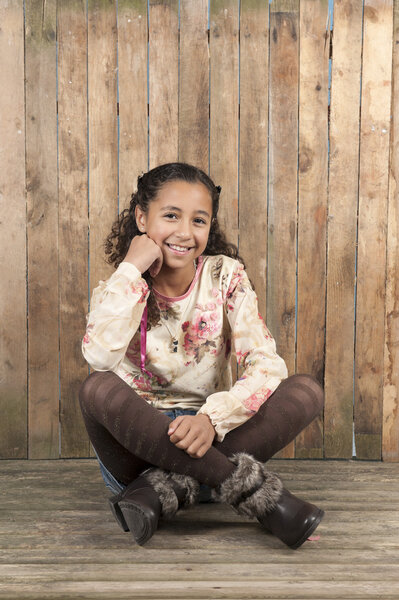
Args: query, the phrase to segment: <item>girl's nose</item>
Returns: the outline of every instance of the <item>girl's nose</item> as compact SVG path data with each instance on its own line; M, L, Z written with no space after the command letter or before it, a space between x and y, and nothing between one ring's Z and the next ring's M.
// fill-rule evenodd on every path
M181 223L178 228L176 232L177 237L181 239L189 238L191 237L191 233L190 226L188 223Z

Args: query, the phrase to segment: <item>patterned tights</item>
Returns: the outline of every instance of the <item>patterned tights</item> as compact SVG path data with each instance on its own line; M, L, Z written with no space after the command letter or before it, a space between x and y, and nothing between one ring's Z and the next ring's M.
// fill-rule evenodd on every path
M101 461L117 480L126 485L136 478L148 466L153 465L175 472L192 476L200 482L215 487L227 478L236 467L227 458L236 452L247 452L264 463L295 438L322 410L324 398L323 390L316 380L307 375L294 375L284 380L254 416L245 423L227 434L223 442L215 442L202 458L192 458L184 451L176 447L170 440L167 432L171 419L160 411L150 405L117 375L111 372L94 372L82 384L80 392L80 405L89 437Z

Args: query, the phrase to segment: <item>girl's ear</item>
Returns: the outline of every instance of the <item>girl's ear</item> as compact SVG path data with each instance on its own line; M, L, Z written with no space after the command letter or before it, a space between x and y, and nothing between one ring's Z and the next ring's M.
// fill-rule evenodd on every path
M135 208L135 214L136 224L138 228L141 233L145 233L146 231L146 215L138 205Z

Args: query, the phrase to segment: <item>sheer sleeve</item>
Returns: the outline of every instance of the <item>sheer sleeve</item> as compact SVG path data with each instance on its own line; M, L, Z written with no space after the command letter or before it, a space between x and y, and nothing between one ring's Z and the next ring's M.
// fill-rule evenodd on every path
M149 292L148 286L138 270L132 263L122 262L110 278L106 281L100 281L98 286L94 290L92 295L90 312L87 316L87 323L86 332L82 341L82 351L86 360L93 369L98 371L115 370L124 357L128 346L139 326Z
M209 396L199 412L208 415L215 427L218 441L222 441L227 433L242 424L257 412L259 408L270 396L280 383L288 374L284 360L277 354L275 342L258 311L257 297L242 266L238 265L234 271L225 295L225 308L231 331L233 350L236 354L238 365L244 370L241 376L230 390L217 392Z

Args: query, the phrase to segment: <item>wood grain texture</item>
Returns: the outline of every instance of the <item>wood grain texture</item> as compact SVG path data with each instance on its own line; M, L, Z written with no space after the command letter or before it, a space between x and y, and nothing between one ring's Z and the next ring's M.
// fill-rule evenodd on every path
M59 165L59 243L60 307L60 390L61 456L89 456L89 441L81 415L78 399L79 387L88 374L88 367L81 353L81 342L86 326L85 317L88 305L87 282L88 278L88 178L87 111L87 50L86 3L82 0L76 0L59 6L57 16L58 60L58 143Z
M357 214L358 197L359 136L361 55L362 51L362 6L351 0L336 0L334 7L334 29L331 83L329 185L328 212L327 292L324 433L325 457L348 458L352 456L353 404L354 323L355 317L354 312Z
M89 0L88 5L88 116L89 138L89 282L90 295L101 279L105 280L113 273L113 268L106 263L104 251L104 241L118 215L118 139L117 116L117 17L115 0ZM95 454L91 448L91 455Z
M210 174L216 184L222 187L220 206L218 218L221 226L230 242L237 244L238 240L238 93L239 22L238 0L212 0L210 7L210 66L211 70L210 129Z
M268 58L269 36L269 8L262 0L256 2L243 0L241 6L240 29L240 134L239 163L240 167L239 212L239 249L246 262L247 271L257 293L260 313L266 319L267 207L268 135Z
M391 83L391 67L392 47L392 1L366 0L364 10L363 58L362 67L362 96L359 180L358 259L357 284L356 322L355 391L354 422L356 450L357 457L365 459L381 459L381 447L383 371L386 261L386 229L390 119Z
M399 1L394 2L393 53L393 81L391 115L392 113L390 156L388 220L387 227L387 264L386 297L384 371L382 442L382 455L384 460L393 461L399 461L399 184L399 120L398 116L399 106Z
M297 222L297 172L298 150L298 90L299 68L299 2L282 2L275 0L270 7L270 49L269 174L268 242L267 277L267 323L276 340L278 353L285 359L290 375L295 372L296 264ZM280 455L288 458L294 455L293 441Z
M269 461L270 469L280 474L289 490L324 509L326 514L317 531L318 541L308 541L296 552L291 551L254 521L241 517L226 505L202 504L178 513L172 521L161 520L158 531L144 547L135 545L130 535L121 531L114 520L107 502L108 491L103 484L96 460L59 460L55 461L0 461L0 494L2 505L0 517L0 594L6 598L30 599L53 598L174 598L301 599L384 598L392 600L398 594L398 488L399 465L360 461ZM21 490L30 490L24 502L20 502Z
M178 6L178 0L150 0L149 27L149 130L150 134L149 149L149 160L150 168L166 163L176 161L178 157Z
M207 173L209 158L209 66L208 27L208 0L180 0L180 62L178 136L178 146L179 160L199 167Z
M14 2L12 7L8 7L6 2L0 3L0 21L2 30L0 36L0 112L2 116L0 124L0 235L2 242L0 309L1 318L0 333L0 362L1 378L0 411L2 416L0 427L0 458L27 458L27 361L26 288L26 209L25 186L25 137L24 72L24 25L23 2Z
M59 457L59 340L58 237L57 141L56 86L56 0L29 0L25 4L26 127L26 155L28 272L28 331L29 407L28 411L29 433L29 458Z
M88 78L89 122L89 194L90 240L89 250L90 258L90 290L97 286L99 281L109 278L113 270L106 265L103 248L103 244L117 215L117 110L116 5L113 0L90 0L88 6Z
M300 14L299 144L298 211L297 326L297 346L296 367L297 373L309 373L323 385L324 375L326 265L326 226L327 204L328 150L328 79L330 38L326 26L328 14L328 3L323 0L302 0ZM300 458L323 458L323 418L321 414L296 438L296 455Z
M137 177L143 172L147 171L148 161L148 119L147 84L147 61L148 55L147 42L148 38L147 15L147 0L118 0L118 61L119 83L119 190L119 212L129 206L130 196L137 186Z

